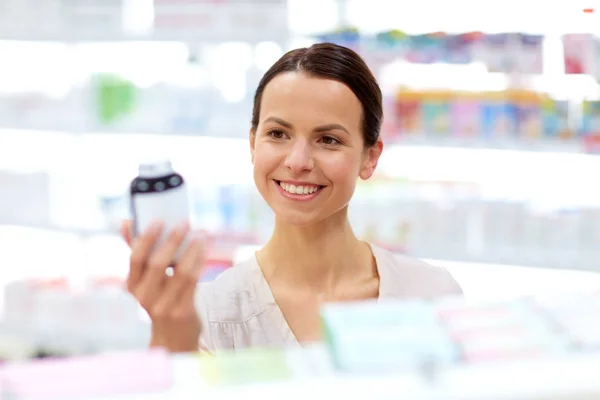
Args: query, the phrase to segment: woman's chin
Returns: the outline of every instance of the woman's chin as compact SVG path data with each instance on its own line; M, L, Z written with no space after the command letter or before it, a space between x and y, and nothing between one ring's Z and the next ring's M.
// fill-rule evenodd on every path
M299 228L303 228L312 226L317 224L327 218L320 215L316 215L316 213L306 212L293 212L287 211L285 212L276 212L275 214L278 225L282 225Z
M283 225L298 228L304 228L312 226L318 223L319 221L313 218L309 218L300 216L296 216L292 217L289 216L281 218L277 218L281 225Z
M346 208L342 208L341 210L334 212L324 212L325 210L302 211L298 210L275 210L276 223L280 226L289 226L299 228L306 228L319 225L335 225L346 220L347 216Z

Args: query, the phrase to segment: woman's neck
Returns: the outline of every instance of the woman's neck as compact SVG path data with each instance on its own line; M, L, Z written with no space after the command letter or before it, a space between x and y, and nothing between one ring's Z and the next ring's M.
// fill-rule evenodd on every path
M346 208L318 224L304 227L293 226L276 220L274 232L266 246L257 253L264 275L272 280L282 282L291 282L296 287L303 287L309 290L325 294L330 294L334 292L336 287L345 280L359 279L373 273L371 250L367 244L358 240L354 234L348 220Z

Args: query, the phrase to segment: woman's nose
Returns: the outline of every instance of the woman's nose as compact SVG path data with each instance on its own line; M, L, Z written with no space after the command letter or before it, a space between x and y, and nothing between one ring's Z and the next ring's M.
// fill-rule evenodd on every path
M296 140L290 148L285 160L285 167L289 168L292 172L297 173L305 171L311 171L314 167L314 162L310 146L305 140Z

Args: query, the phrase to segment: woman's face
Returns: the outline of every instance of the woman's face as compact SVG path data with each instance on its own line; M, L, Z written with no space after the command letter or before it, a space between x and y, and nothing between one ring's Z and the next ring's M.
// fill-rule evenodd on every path
M256 132L251 132L250 138L255 182L261 194L280 220L299 226L310 225L324 220L347 206L354 192L357 178L368 179L373 173L382 149L381 140L373 148L365 149L362 134L362 109L360 101L348 87L337 81L314 77L298 72L280 74L268 83L263 93L260 111L260 119Z

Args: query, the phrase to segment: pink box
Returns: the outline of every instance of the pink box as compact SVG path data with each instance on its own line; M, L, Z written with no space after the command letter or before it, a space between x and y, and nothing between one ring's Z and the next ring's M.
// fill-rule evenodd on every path
M170 390L173 382L171 359L167 352L159 350L133 351L64 359L47 359L22 363L6 364L0 372L2 393L23 400L54 400L59 399L64 400L133 394L158 393Z

